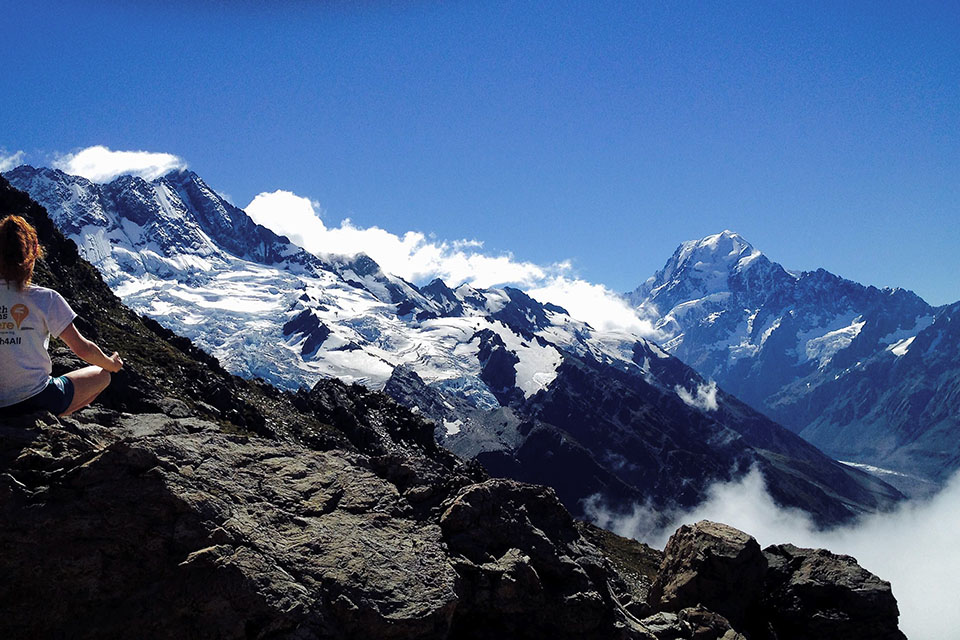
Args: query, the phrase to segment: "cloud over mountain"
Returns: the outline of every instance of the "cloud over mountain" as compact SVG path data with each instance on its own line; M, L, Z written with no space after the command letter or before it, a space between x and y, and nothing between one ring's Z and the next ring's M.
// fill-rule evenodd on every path
M142 151L115 151L100 145L85 148L79 151L60 156L52 163L54 167L72 175L82 176L94 182L108 182L118 176L126 174L139 176L151 181L171 171L186 169L187 165L184 160L175 155L167 153Z
M464 283L483 288L501 285L515 285L529 290L535 298L564 306L573 316L599 328L628 330L646 335L652 334L652 325L642 318L618 295L602 285L590 283L570 275L571 265L568 260L545 265L519 260L509 253L491 255L483 251L483 243L475 240L446 241L433 239L418 231L409 231L398 235L377 227L360 228L347 218L336 227L329 227L321 220L319 203L289 191L279 190L259 194L244 208L253 220L316 254L368 254L386 271L411 281L423 283L438 277L454 286Z
M0 172L5 172L21 164L22 164L25 154L21 149L13 153L8 153L5 148L0 148Z

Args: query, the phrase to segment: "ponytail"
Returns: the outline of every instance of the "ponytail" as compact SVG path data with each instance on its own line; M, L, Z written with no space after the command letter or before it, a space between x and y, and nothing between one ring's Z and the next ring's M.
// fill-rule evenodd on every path
M0 221L0 278L16 284L18 290L22 290L30 283L37 258L42 257L43 251L39 245L36 229L21 216L11 215Z

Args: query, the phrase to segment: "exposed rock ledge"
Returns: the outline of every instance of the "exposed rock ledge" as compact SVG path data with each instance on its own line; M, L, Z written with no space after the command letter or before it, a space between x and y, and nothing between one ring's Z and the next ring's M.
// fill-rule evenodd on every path
M197 418L87 410L77 420L35 415L0 427L0 638L430 638L779 639L808 637L902 639L890 587L845 557L783 545L761 552L753 538L726 526L706 522L680 529L663 554L574 522L550 489L444 469L426 456L364 453L340 448L322 451L262 438L230 435ZM662 558L657 576L650 568Z
M429 487L399 478L433 473L426 460L407 459L405 472L379 458L344 450L318 451L265 439L227 435L194 418L103 413L85 424L69 419L0 427L0 604L0 638L76 637L199 638L380 638L592 637L649 638L616 603L610 586L618 581L605 558L579 535L573 521L549 489L502 480L447 482L449 493L438 505Z

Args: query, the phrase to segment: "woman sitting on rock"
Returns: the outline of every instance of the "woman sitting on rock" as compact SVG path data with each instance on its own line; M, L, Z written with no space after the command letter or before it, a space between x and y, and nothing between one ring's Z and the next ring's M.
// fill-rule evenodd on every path
M8 216L0 222L0 414L10 415L45 410L60 416L68 415L90 404L110 383L111 373L121 370L123 363L116 351L109 358L97 345L83 337L73 324L76 314L58 292L30 284L36 260L42 255L36 230L21 216ZM52 365L47 349L51 335L60 337L78 357L92 365L58 377L51 377Z

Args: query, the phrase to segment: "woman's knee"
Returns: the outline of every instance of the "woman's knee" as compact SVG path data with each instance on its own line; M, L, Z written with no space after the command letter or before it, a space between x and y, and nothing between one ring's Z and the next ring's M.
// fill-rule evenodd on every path
M98 375L98 381L101 391L108 387L112 380L112 374L104 369L102 369Z
M92 366L73 371L65 374L73 383L75 392L85 396L91 393L99 394L110 384L112 375L109 372L99 367Z

